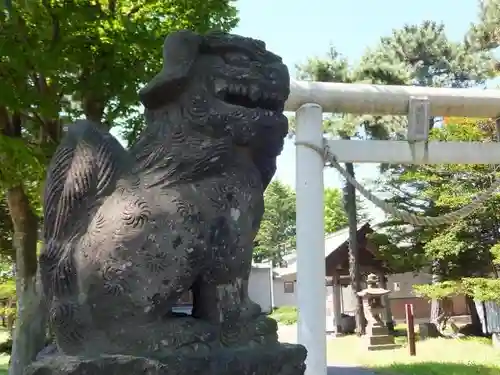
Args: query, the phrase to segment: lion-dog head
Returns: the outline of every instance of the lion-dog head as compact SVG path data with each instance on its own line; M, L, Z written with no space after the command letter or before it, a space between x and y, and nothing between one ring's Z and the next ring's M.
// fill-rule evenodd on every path
M263 41L224 33L213 33L203 36L190 31L179 31L169 35L166 39L163 48L164 63L162 71L146 86L139 93L141 100L147 111L155 111L168 105L173 102L181 103L191 124L198 127L197 131L214 138L230 137L235 145L245 149L251 154L253 162L261 172L264 188L269 183L276 169L276 158L282 151L284 139L288 130L288 121L283 112L285 102L290 92L288 68L283 63L280 57L267 50Z

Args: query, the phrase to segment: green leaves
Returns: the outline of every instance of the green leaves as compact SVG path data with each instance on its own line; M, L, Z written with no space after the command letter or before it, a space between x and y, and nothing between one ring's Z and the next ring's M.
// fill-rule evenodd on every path
M265 211L260 228L255 240L254 255L254 260L258 262L265 260L272 260L274 265L279 265L282 261L284 256L295 250L296 232L296 198L295 191L290 187L277 180L273 180L266 190L264 197L265 205ZM343 204L343 199L341 190L333 188L327 188L325 191L325 233L332 233L344 228L347 224L347 218ZM361 203L359 213L364 217Z
M27 175L37 181L43 180L44 176L44 171L46 160L45 156L37 145L26 143L23 139L8 137L0 135L0 187L4 188L25 182Z
M326 58L322 59L316 58L309 58L306 63L297 65L296 66L298 73L298 79L305 80L313 80L323 82L333 82L348 83L353 81L352 73L347 59L332 46L331 47L327 54Z
M324 219L325 221L325 234L333 233L347 226L348 222L346 210L345 210L343 193L340 189L334 188L326 188L324 197L325 207ZM357 200L356 204L358 221L366 220L367 218L366 212L362 201L356 196Z
M261 223L259 231L255 239L254 258L257 262L265 260L272 260L274 265L278 265L282 262L283 256L294 250L295 246L296 227L295 222L296 211L295 192L288 186L277 180L275 180L270 183L265 192L264 198L265 206L265 211Z
M421 285L414 285L414 289L418 296L426 297L430 299L434 299L441 300L445 298L452 297L463 293L463 286L460 282L456 281L443 281L445 282L440 282L429 285L425 284Z
M500 42L499 25L500 27L500 1L497 0L479 1L479 22L472 24L470 29L466 37L466 41L474 50L492 50L498 47Z
M366 54L361 63L359 71L375 83L408 84L423 86L446 87L468 87L481 84L494 73L491 56L488 52L473 50L465 43L456 43L449 40L446 35L444 25L429 21L425 21L418 25L406 25L402 28L393 31L391 36L381 38L379 46Z
M137 90L161 69L162 63L162 43L167 33L184 28L192 29L202 33L212 29L229 31L238 21L233 1L212 0L208 1L154 1L150 0L134 1L127 0L105 1L74 0L69 2L60 0L46 1L37 0L26 4L14 2L11 10L0 15L0 75L0 105L45 118L49 117L56 118L63 112L74 118L84 115L98 121L105 120L109 123L126 114L130 107L138 105Z
M367 51L353 75L364 82L445 87L467 87L483 85L488 78L494 76L492 56L488 50L476 48L469 42L457 43L448 39L443 25L427 20L418 25L408 25L393 31L391 35L382 38L377 46ZM462 222L440 228L413 228L397 223L385 228L385 233L378 238L383 256L393 268L404 271L421 269L432 264L444 279L456 279L461 277L486 274L491 271L490 252L491 245L497 241L497 213L491 207L498 198L494 197L484 208ZM454 210L470 202L474 195L491 185L492 170L491 166L463 165L446 165L442 166L390 166L380 180L385 186L379 188L392 197L390 201L401 209L427 216L438 216ZM492 126L486 121L448 121L443 122L430 121L432 139L443 141L457 140L464 141L491 141L493 137ZM375 138L387 137L402 139L402 131L406 126L406 118L396 116L391 119L368 118L365 124L366 132ZM379 135L372 131L385 130ZM378 121L381 126L370 127Z
M337 189L329 189L325 189L325 213L324 217L325 223L325 234L333 233L347 225L347 216L344 209L343 204L343 198L341 190Z
M16 294L16 284L14 279L8 279L1 282L0 283L0 299L3 300L14 298L15 298Z
M500 279L493 279L476 277L474 278L465 278L455 281L448 281L440 282L430 285L415 285L414 289L419 296L423 296L432 299L440 300L458 295L468 295L477 301L491 301L500 302Z
M239 22L233 0L195 0L191 1L127 0L17 0L3 2L0 14L0 199L8 188L21 186L30 201L30 209L38 215L41 210L41 190L48 162L63 133L63 126L83 116L100 124L109 129L118 123L129 136L132 143L143 126L139 118L140 106L137 91L162 68L162 47L164 38L171 32L186 28L202 33L212 29L228 31ZM12 248L5 244L13 237L10 214L4 205L0 205L0 254L9 252L13 255ZM22 249L22 253L33 260L36 248Z
M497 209L500 199L499 195L494 195L485 205L469 217L456 223L437 228L411 228L406 231L406 237L414 246L411 254L403 252L398 257L405 256L411 264L416 259L415 267L420 269L422 258L429 264L436 260L439 266L437 270L444 279L455 279L464 277L488 275L492 272L492 246L500 240L499 228L500 216ZM474 196L492 185L495 173L491 165L454 165L430 166L413 166L400 169L394 167L387 182L395 197L391 199L393 203L402 208L428 216L438 216L455 210L471 202ZM460 141L491 141L493 137L489 126L485 126L484 121L480 121L459 123L461 119L446 119L443 127L433 129L430 138L445 141L449 140ZM395 229L390 235L392 242L396 244L403 239ZM421 254L415 259L414 253Z
M492 257L492 260L493 264L498 265L500 265L500 243L497 243L490 248L490 252Z

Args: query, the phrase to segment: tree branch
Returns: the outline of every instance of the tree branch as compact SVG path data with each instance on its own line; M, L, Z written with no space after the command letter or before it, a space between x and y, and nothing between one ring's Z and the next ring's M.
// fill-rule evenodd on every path
M51 48L54 48L57 42L60 41L60 24L59 19L54 12L49 0L43 0L42 3L50 17L52 21L52 33Z
M33 212L28 198L25 193L23 188L20 184L7 190L7 201L12 221L14 228L17 253L18 270L22 273L21 277L26 278L35 276L37 267L37 256L36 252L37 238L37 228L38 222L37 218ZM19 254L20 250L23 253Z
M108 9L111 15L114 17L116 16L116 0L109 0Z
M127 17L129 17L137 13L142 7L146 5L147 2L145 2L140 4L139 4L131 8L129 12L127 13Z
M0 106L0 134L5 135L6 132L9 125L10 120L7 108L4 106Z

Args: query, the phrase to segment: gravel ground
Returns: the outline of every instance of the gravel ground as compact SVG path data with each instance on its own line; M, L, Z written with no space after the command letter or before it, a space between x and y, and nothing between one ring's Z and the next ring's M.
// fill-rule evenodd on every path
M296 343L297 341L297 329L296 325L278 325L278 334L279 340L280 342L291 343Z

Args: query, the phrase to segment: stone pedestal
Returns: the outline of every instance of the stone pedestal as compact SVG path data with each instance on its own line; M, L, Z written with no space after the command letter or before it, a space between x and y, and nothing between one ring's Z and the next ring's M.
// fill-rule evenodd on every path
M304 375L306 352L303 346L287 344L277 344L252 348L247 347L239 349L221 349L205 356L195 355L171 356L158 360L141 357L117 355L103 356L92 358L84 358L56 355L47 357L33 364L25 371L24 375L163 375L264 375L268 374L279 375Z
M147 347L156 349L148 351L143 348L145 343L139 344L140 338L128 342L137 342L137 346L129 347L128 351L123 347L111 354L103 354L110 348L84 352L78 355L66 355L52 344L37 355L37 361L27 368L24 375L196 375L303 375L305 370L305 360L307 351L302 345L278 343L277 321L262 315L253 320L236 322L232 325L217 329L213 327L215 334L210 341L189 341L192 336L184 336L185 342L179 342L180 336L170 337L167 331L184 331L185 335L195 323L192 317L174 319L178 324L177 328L166 320L163 324L168 330L163 332L157 328L159 334L156 338L152 327L140 327L139 331L146 331L150 338ZM173 344L172 338L177 339L177 345ZM166 346L162 348L162 341ZM206 332L210 331L207 327Z
M394 343L394 337L389 334L389 329L385 325L376 324L372 325L368 325L366 329L366 335L367 347L369 351L392 349L398 348L401 346Z

